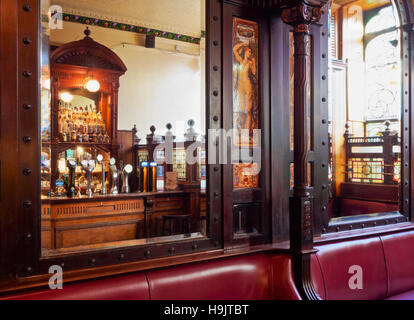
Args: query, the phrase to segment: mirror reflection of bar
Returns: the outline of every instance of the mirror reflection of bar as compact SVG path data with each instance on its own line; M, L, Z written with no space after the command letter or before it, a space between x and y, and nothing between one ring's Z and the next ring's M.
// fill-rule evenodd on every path
M140 29L138 23L127 28L110 28L91 19L76 19L67 12L75 9L62 2L63 14L63 29L49 30L45 23L44 45L50 47L42 60L45 80L50 70L50 101L42 100L42 188L42 253L47 256L69 251L85 250L89 246L123 246L123 242L145 245L150 242L176 241L185 238L207 238L207 212L205 132L205 105L204 92L205 60L203 33L205 19L192 16L191 21L177 17L185 13L174 5L175 14L167 16L175 21L186 21L187 34L176 34L171 31L159 34L150 28ZM187 151L196 142L197 146L191 155L197 159L196 164L186 165ZM121 0L119 8L120 15L132 12ZM160 92L148 89L165 87L165 99L160 99ZM102 13L106 8L90 4L93 12ZM144 40L148 36L152 36L152 46L146 46ZM162 146L171 143L171 150ZM141 139L150 127L145 139ZM112 26L122 23L113 21ZM204 8L200 8L200 13L205 13ZM167 69L175 70L166 74ZM87 24L87 20L96 22Z

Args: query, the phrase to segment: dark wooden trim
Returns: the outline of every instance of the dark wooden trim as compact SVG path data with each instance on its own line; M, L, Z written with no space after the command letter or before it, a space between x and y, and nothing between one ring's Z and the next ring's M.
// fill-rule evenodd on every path
M327 232L338 232L338 226L330 226L328 198L328 167L329 152L327 140L328 124L327 118L328 114L327 104L328 100L328 78L322 79L321 75L328 75L328 31L327 24L322 14L321 25L311 27L314 46L314 101L314 124L315 165L314 204L314 229L315 237ZM411 29L414 17L412 3L408 0L394 1L398 11L401 23L401 29L400 39L402 47L401 53L402 69L402 122L401 161L402 175L400 189L401 198L400 203L402 218L396 220L392 219L387 223L400 223L408 219L414 222L414 209L412 204L414 200L414 177L410 176L411 168L414 164L413 145L414 137L412 127L414 123L414 115L411 109L411 100L414 93L414 88L412 80L414 73L413 66L414 56L411 48L414 40ZM373 226L368 216L366 223L352 223L339 227L341 231L346 230L350 227L360 230L368 225ZM381 221L378 226L383 225Z
M272 231L273 242L286 241L289 239L289 214L290 170L290 164L293 159L293 154L290 150L290 112L289 108L290 98L290 52L289 48L290 42L289 35L291 27L282 22L280 15L271 16L270 27L270 44L271 48L270 67L270 98L271 110L270 114L271 126L271 142L270 146L271 160L271 197Z
M188 240L176 243L154 244L138 247L118 247L50 258L41 258L40 229L40 189L38 168L40 168L40 102L38 89L39 69L39 29L33 26L39 26L39 0L5 0L0 3L1 47L9 50L2 50L0 64L4 72L0 76L2 97L1 102L0 137L2 186L0 195L2 216L0 228L0 268L0 275L19 277L28 277L47 272L50 264L64 264L66 270L71 270L130 262L163 257L170 257L198 252L218 249L222 247L221 184L221 170L215 171L213 166L208 166L209 186L209 209L210 222L208 239ZM221 4L219 0L207 1L207 72L207 128L221 128L221 78L222 74L221 61ZM22 171L27 168L31 170L31 174L24 176ZM23 43L24 36L32 40L30 44Z
M355 240L368 237L377 236L381 236L396 233L409 232L414 230L414 224L410 222L406 222L406 223L382 225L373 226L367 223L365 229L357 229L344 231L327 233L315 238L314 241L314 245L321 245L326 244L346 241Z
M254 246L248 248L244 247L240 247L228 249L207 250L203 252L198 252L186 254L180 256L168 257L131 262L123 262L118 260L116 264L99 267L92 267L70 271L65 271L65 275L64 280L66 285L73 282L85 280L125 274L182 265L192 263L197 263L245 255L262 253L277 254L290 254L289 247L289 243L270 244ZM50 275L46 273L41 275L12 279L0 279L0 293L8 294L20 290L48 287Z

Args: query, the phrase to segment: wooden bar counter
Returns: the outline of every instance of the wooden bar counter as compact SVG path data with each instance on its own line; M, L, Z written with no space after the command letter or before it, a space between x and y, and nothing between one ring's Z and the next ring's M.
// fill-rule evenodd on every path
M164 192L120 194L116 195L95 195L91 197L83 196L79 198L55 197L42 199L42 249L56 249L110 242L147 238L165 235L161 222L164 215L183 215L188 213L185 204L191 194L181 191L166 191Z

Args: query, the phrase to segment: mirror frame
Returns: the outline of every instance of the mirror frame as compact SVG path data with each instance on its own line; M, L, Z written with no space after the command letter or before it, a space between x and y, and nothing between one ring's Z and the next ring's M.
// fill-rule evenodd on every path
M1 95L2 105L6 104L16 111L15 117L10 117L10 111L2 113L2 131L15 133L9 139L19 142L17 146L2 146L1 151L8 155L0 165L10 167L8 176L2 176L2 185L4 191L3 208L8 207L1 221L1 241L0 274L16 274L20 277L47 274L51 265L62 265L65 271L114 265L131 262L190 254L200 252L214 252L223 248L222 235L222 215L221 190L221 171L219 167L208 165L207 172L208 178L209 238L198 240L193 239L167 243L94 250L72 254L64 254L54 257L41 257L40 198L40 126L40 95L39 91L40 67L40 0L2 1L1 12L2 28L6 25L13 26L13 30L7 30L7 35L1 40L11 48L4 58L8 64L7 73L11 75L16 74L16 79L11 79L7 89L16 94ZM206 129L211 128L220 129L221 122L215 120L217 116L222 119L220 94L222 77L221 34L222 16L220 0L211 0L206 2Z
M413 144L411 134L412 130L411 126L414 120L414 114L411 110L411 97L413 93L413 79L414 75L412 67L414 59L414 55L409 47L414 41L413 31L411 27L413 12L410 0L390 0L397 10L401 25L397 27L400 31L402 72L402 137L401 147L402 153L401 160L402 166L401 191L402 211L399 216L385 213L382 217L372 218L365 216L358 216L352 221L341 222L329 220L328 169L327 161L329 157L328 128L328 48L328 14L323 14L319 25L312 26L311 31L314 45L313 60L314 71L313 76L314 90L313 95L314 117L313 121L314 125L314 175L315 179L313 195L315 199L314 206L314 232L316 237L326 234L365 228L390 225L406 222L414 222L414 216L412 212L413 195L412 188L414 184L414 177L410 178L411 164L413 160L412 152Z

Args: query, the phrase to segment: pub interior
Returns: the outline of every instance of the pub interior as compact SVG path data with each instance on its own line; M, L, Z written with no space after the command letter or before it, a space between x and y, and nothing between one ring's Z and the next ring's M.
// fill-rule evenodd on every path
M0 43L1 53L0 98L0 300L414 300L414 218L412 113L414 12L411 0L175 0L0 0ZM52 272L64 274L63 288L51 285L49 280ZM358 275L363 269L363 283Z

